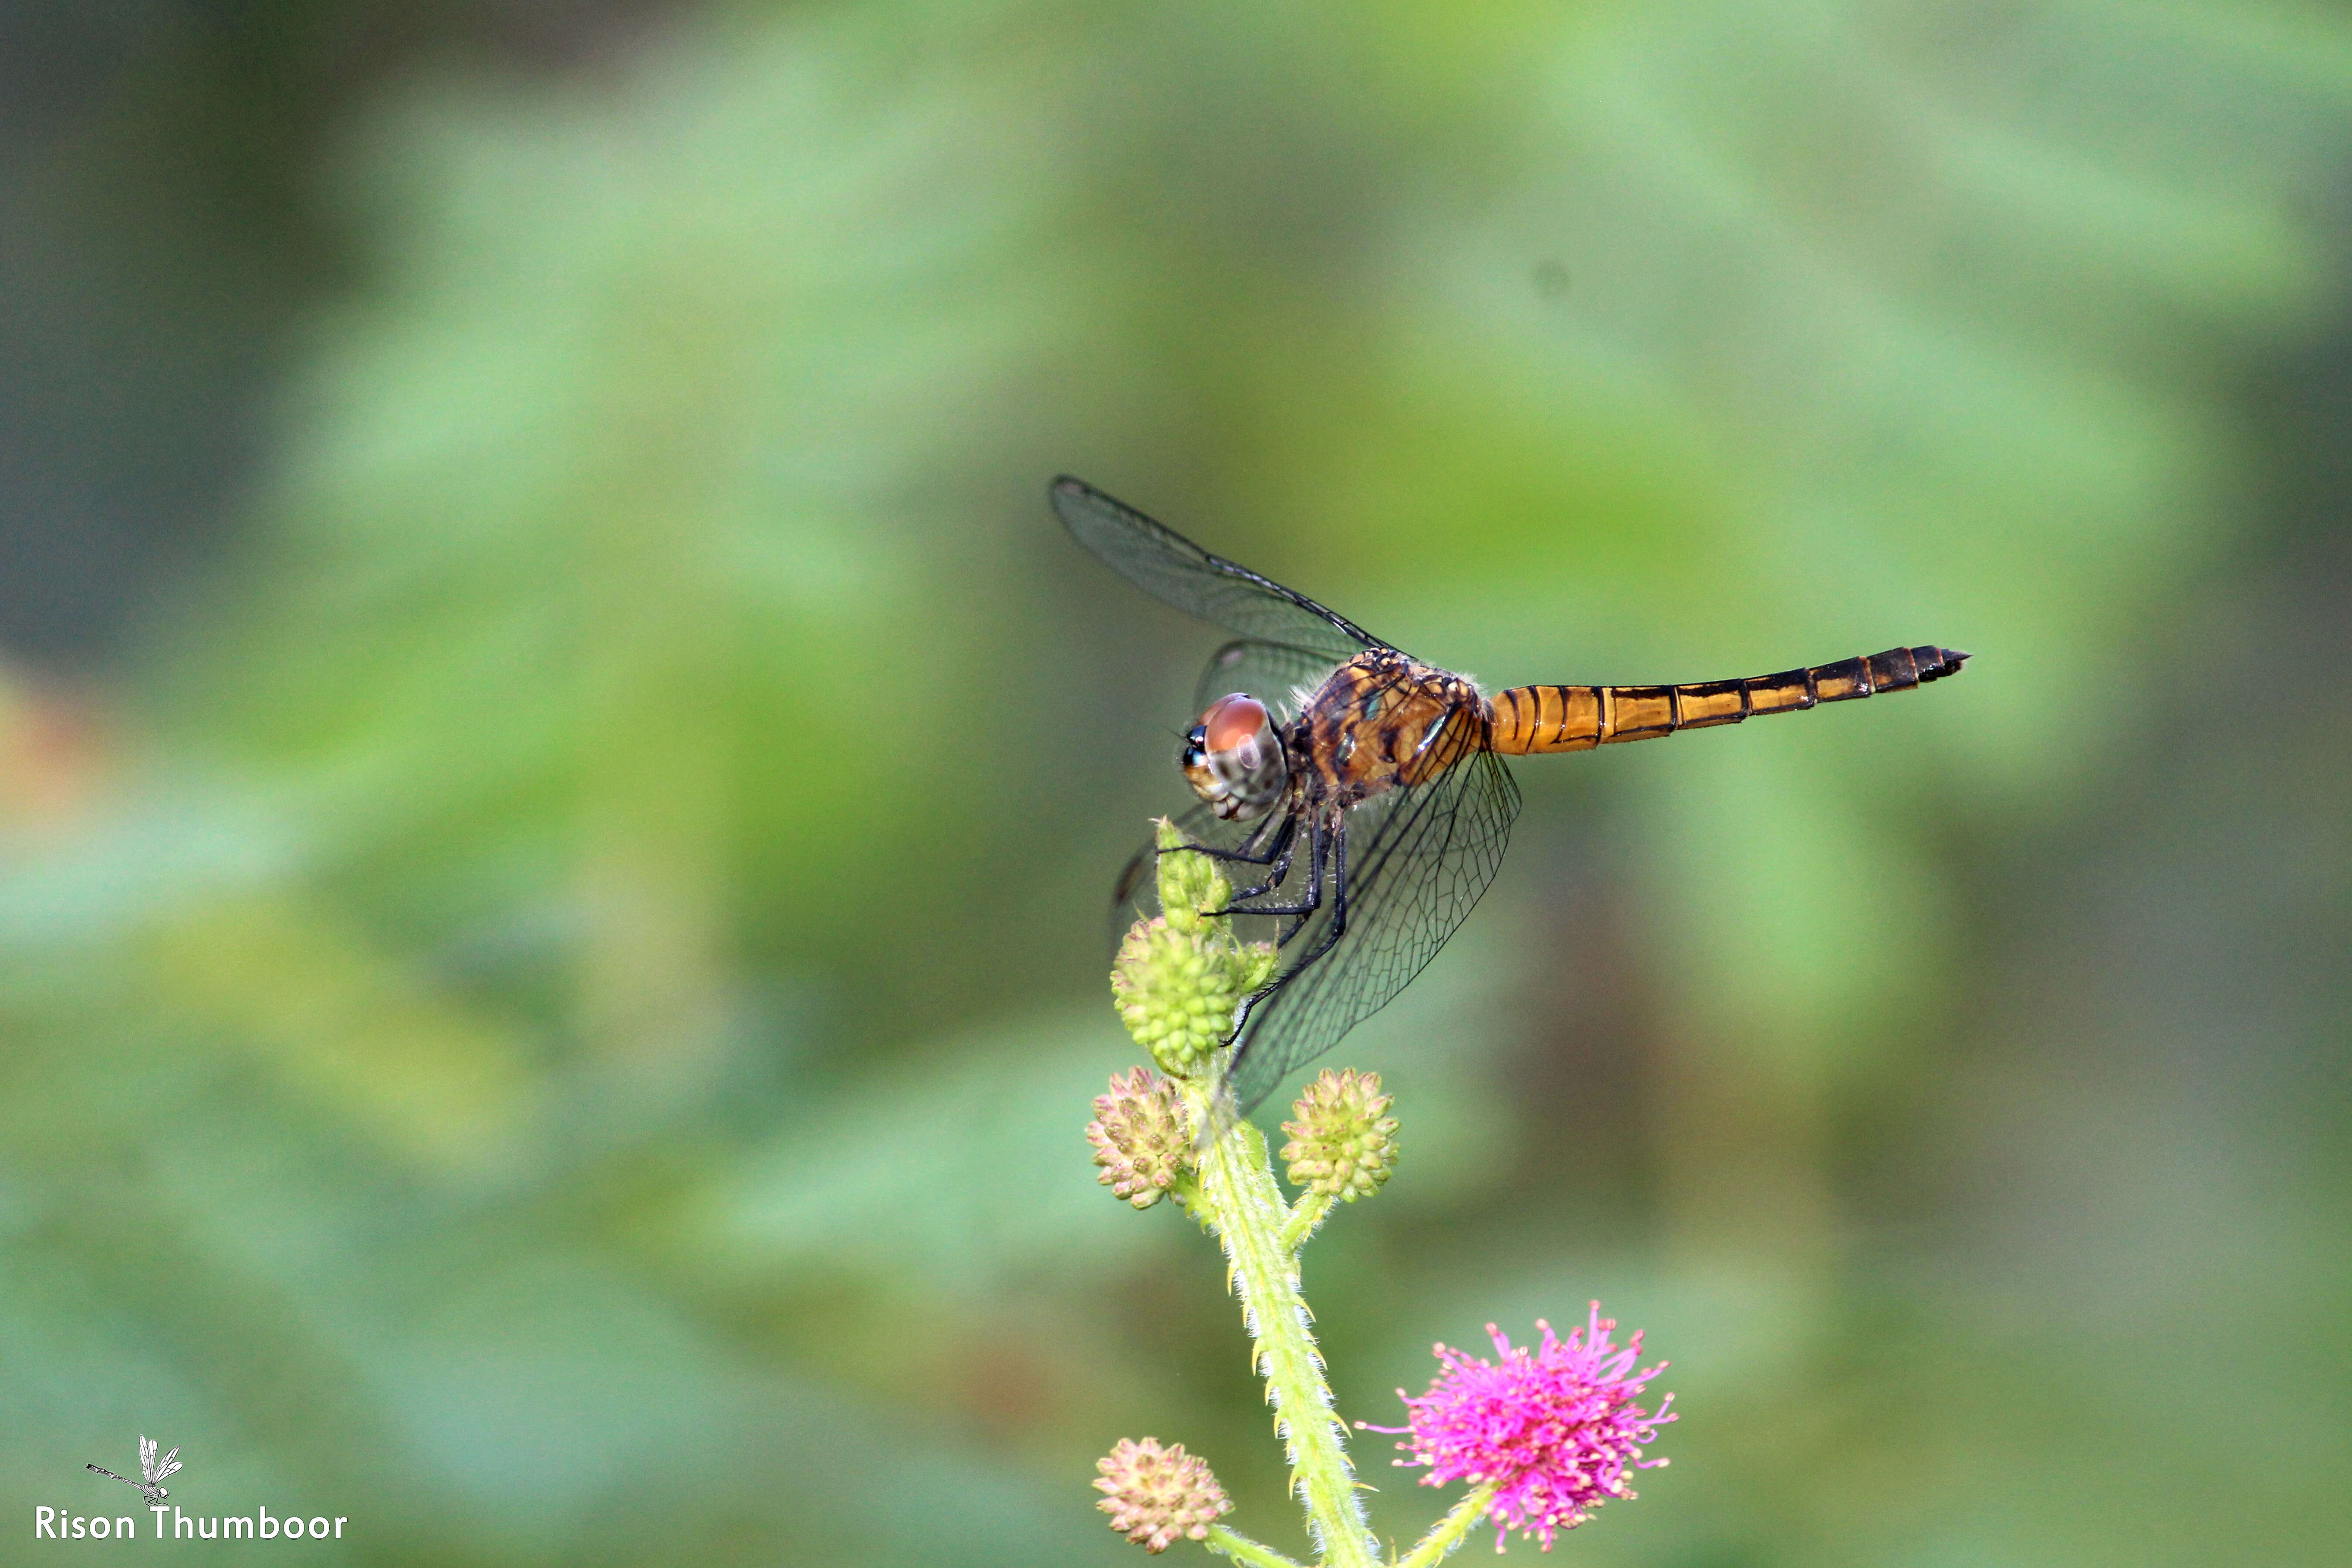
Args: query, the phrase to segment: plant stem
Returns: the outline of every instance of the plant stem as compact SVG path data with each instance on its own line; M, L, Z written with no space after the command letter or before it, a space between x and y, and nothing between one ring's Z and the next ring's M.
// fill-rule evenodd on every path
M1312 1235L1337 1202L1331 1194L1310 1192L1302 1194L1287 1217L1279 1238L1279 1245L1285 1252L1294 1254Z
M1272 1549L1241 1535L1219 1524L1212 1524L1204 1543L1208 1549L1258 1568L1302 1568L1295 1561Z
M1295 1254L1281 1244L1291 1214L1275 1180L1264 1137L1252 1123L1238 1120L1211 1142L1200 1159L1201 1189L1229 1260L1232 1283L1243 1304L1245 1326L1255 1344L1255 1363L1263 1374L1292 1464L1292 1489L1301 1498L1326 1568L1374 1568L1377 1556L1344 1447L1344 1428L1335 1415L1298 1283ZM1188 1089L1195 1127L1207 1125L1213 1110L1208 1098Z
M1456 1547L1470 1530L1482 1519L1496 1490L1494 1483L1486 1483L1467 1493L1412 1551L1397 1564L1395 1568L1432 1568Z

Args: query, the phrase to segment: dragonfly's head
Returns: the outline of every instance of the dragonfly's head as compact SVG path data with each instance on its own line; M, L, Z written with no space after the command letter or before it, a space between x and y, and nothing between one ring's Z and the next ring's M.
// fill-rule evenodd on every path
M1266 706L1249 696L1234 692L1214 702L1188 734L1179 763L1190 784L1219 817L1230 820L1248 820L1264 815L1282 797L1288 782L1289 768L1284 749Z

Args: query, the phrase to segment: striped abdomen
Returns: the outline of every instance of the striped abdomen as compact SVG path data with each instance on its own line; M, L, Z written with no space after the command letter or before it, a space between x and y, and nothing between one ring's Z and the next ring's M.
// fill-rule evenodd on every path
M1677 686L1528 686L1498 692L1492 700L1492 750L1512 754L1565 752L1667 735L1675 731L1738 722L1751 716L1804 710L1822 703L1902 690L1956 673L1969 654L1932 647L1905 648L1769 676Z

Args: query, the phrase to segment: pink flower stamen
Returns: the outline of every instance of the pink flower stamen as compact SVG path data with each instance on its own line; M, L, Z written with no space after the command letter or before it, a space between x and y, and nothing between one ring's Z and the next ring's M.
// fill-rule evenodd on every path
M1540 1319L1541 1345L1515 1348L1493 1323L1486 1326L1500 1361L1491 1363L1440 1344L1433 1348L1444 1367L1425 1394L1415 1399L1398 1390L1410 1413L1408 1427L1360 1426L1367 1430L1410 1434L1396 1447L1411 1455L1397 1465L1427 1467L1423 1484L1497 1484L1486 1514L1498 1523L1497 1550L1515 1528L1549 1551L1555 1533L1584 1522L1606 1500L1633 1498L1627 1473L1669 1463L1640 1457L1661 1426L1674 1421L1669 1394L1651 1414L1633 1401L1668 1363L1633 1372L1643 1336L1638 1330L1622 1347L1611 1342L1615 1321L1601 1319L1596 1300L1587 1324L1562 1340Z

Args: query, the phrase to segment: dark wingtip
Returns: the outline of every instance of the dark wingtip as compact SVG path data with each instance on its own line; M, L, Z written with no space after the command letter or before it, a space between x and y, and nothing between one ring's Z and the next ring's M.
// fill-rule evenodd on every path
M1094 493L1085 482L1068 474L1059 474L1048 485L1047 497L1049 508L1074 533L1078 531L1077 515L1087 510L1087 498Z

